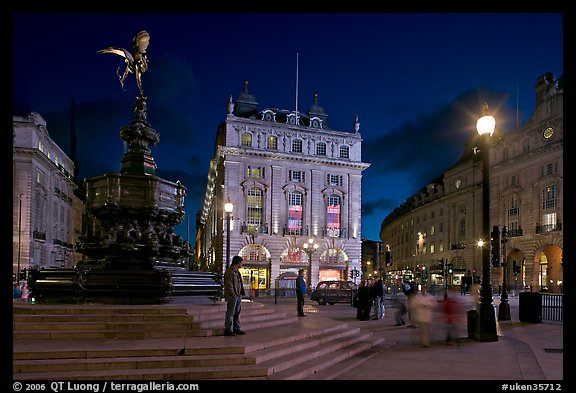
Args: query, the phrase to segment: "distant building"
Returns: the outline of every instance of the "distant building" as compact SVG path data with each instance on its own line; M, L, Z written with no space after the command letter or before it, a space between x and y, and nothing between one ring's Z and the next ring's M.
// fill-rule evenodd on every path
M490 159L490 225L506 226L508 234L505 253L507 264L507 281L511 289L530 288L535 291L562 292L563 279L562 262L563 237L563 83L548 73L536 79L536 106L530 119L517 129L504 134L497 129L491 138ZM481 156L475 153L477 133L473 134L466 145L461 159L438 179L422 189L389 214L382 222L380 236L384 246L389 246L393 256L392 276L399 280L405 275L413 275L421 282L444 284L444 276L450 285L459 286L465 276L479 276L482 269L481 250L476 245L482 234L482 192ZM502 283L503 268L491 268L492 285L497 286ZM439 260L452 265L453 273L443 276Z
M79 198L73 193L77 188L73 180L74 166L72 161L50 137L44 120L40 114L33 112L27 116L13 116L13 268L14 272L32 267L44 268L57 267L72 267L74 263L73 246L75 241L73 225L76 210L83 210L77 206Z
M230 202L233 206L230 223L230 257L239 254L244 258L242 273L250 289L273 289L277 280L293 275L301 268L305 268L308 285L314 285L320 280L349 278L351 269L361 270L361 173L370 165L361 161L361 140L357 115L351 131L337 131L328 127L328 115L318 103L318 94L314 95L312 104L306 113L270 108L259 111L254 96L248 92L248 81L235 103L230 96L227 119L218 127L214 155L211 161L203 209L198 221L200 246L196 247L201 269L222 273L226 269L227 249L227 216L224 210L225 203ZM311 240L311 249L303 246Z
M384 254L385 250L382 249L382 243L378 241L363 239L362 242L362 255L361 262L362 268L357 277L355 273L351 280L359 283L360 278L366 278L381 277L385 271L385 265Z

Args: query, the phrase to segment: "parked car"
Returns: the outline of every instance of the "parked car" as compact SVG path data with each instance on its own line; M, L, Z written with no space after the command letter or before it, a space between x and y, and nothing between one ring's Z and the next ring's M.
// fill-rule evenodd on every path
M320 305L340 303L352 303L352 299L356 295L358 288L357 284L351 281L320 281L310 295L310 300L315 301Z

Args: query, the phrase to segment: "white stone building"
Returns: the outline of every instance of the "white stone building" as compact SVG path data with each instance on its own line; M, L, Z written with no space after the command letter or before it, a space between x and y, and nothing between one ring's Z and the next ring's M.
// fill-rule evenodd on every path
M73 180L74 163L50 137L44 120L40 114L33 112L27 116L13 116L13 267L13 272L31 267L72 267L74 263L73 250L73 229L75 196L73 191L77 188Z
M516 129L506 133L499 132L496 117L496 131L491 138L490 157L490 227L498 225L507 227L508 239L505 247L507 279L510 289L530 288L535 291L561 292L563 283L562 257L563 243L563 84L548 73L536 79L536 106L530 119ZM393 256L393 264L388 270L389 283L399 282L405 275L414 276L418 282L425 278L428 284L446 284L440 270L439 259L452 264L453 273L446 276L448 285L459 286L465 276L481 275L482 266L481 250L476 245L482 234L482 171L481 155L475 154L476 138L475 134L466 145L462 158L439 179L428 185L392 212L382 222L380 237L384 246L388 246ZM503 281L503 268L492 268L491 274L492 286L499 286Z
M240 254L244 259L242 272L247 288L262 290L273 288L292 286L299 267L305 269L308 284L314 286L319 280L336 279L350 279L350 270L360 270L361 248L361 188L362 172L370 166L361 160L361 138L357 116L351 131L339 131L328 128L326 111L318 105L318 94L314 95L313 103L307 113L269 108L259 111L254 97L248 91L248 82L245 80L244 90L234 103L231 96L226 120L218 127L214 155L211 161L203 210L199 219L200 268L221 273L226 269L227 249L227 216L224 210L225 202L233 204L230 222L229 257ZM308 249L303 246L311 240L313 244Z

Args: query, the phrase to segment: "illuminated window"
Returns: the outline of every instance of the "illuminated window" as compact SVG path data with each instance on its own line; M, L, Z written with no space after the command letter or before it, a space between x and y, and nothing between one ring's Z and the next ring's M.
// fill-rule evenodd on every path
M248 190L247 203L247 223L249 231L259 232L262 225L263 219L263 193L261 189L255 187Z
M268 150L277 150L277 136L268 136L267 141L267 146Z
M252 145L252 134L247 132L243 132L241 138L241 145L245 147L251 147Z
M544 189L542 192L542 209L546 210L547 209L557 208L556 188L555 184L552 184Z
M288 194L288 234L293 235L303 235L303 223L302 219L303 215L303 196L301 192L296 191Z
M327 237L340 237L340 221L341 201L339 196L335 195L331 195L328 197L327 216Z
M247 177L252 178L264 178L265 168L261 167L254 167L248 166L247 171Z
M280 257L280 263L303 263L307 261L307 256L305 250L299 247L291 247L284 251L283 251Z

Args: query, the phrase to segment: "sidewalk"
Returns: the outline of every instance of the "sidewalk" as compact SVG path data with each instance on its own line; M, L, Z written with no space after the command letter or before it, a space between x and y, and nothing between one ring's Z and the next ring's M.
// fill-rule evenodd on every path
M418 328L408 328L404 326L395 326L394 313L395 309L387 308L385 317L380 320L360 321L355 318L356 309L344 304L320 306L307 300L304 311L310 317L324 317L347 323L372 331L375 337L384 337L385 341L359 356L348 360L337 368L320 372L311 379L363 380L495 380L516 381L537 380L560 381L564 380L563 365L563 328L562 324L546 323L535 324L520 322L518 318L518 297L509 297L511 321L497 321L498 342L481 342L467 338L467 330L465 312L458 325L458 336L463 338L458 345L450 346L445 343L445 331L441 319L440 302L431 329L432 344L430 348L424 348L420 345ZM295 299L280 299L274 305L274 298L255 298L256 301L271 305L289 313L296 312ZM450 294L466 310L472 308L470 295L462 295ZM497 314L500 302L499 298L495 298L493 303Z

